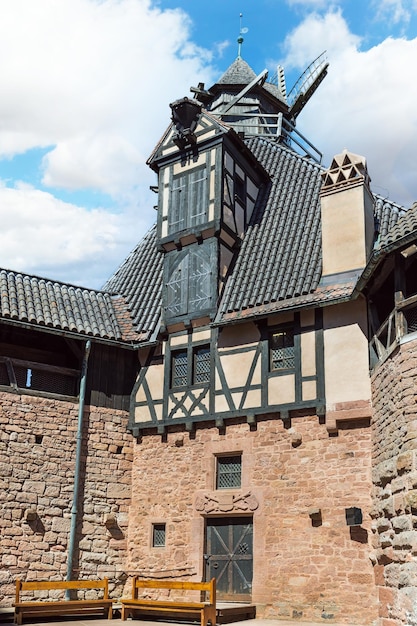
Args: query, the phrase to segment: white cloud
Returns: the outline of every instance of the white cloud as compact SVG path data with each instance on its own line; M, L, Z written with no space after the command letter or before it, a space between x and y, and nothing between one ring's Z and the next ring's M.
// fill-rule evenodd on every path
M417 39L388 39L364 52L359 49L360 40L350 33L340 12L332 12L323 16L314 15L306 19L286 40L288 60L295 58L298 63L306 65L320 51L326 48L330 65L328 75L300 116L297 126L324 154L324 163L328 164L333 155L346 148L367 158L374 190L408 206L417 198L417 181L409 174L416 171L417 157L415 147L417 140L417 82L409 79L414 75L414 60L417 55Z
M189 87L199 79L211 82L210 53L191 42L189 17L180 10L162 10L150 0L0 0L0 57L8 60L0 65L1 96L0 101L0 158L8 158L36 147L47 148L42 164L43 185L56 192L60 188L73 191L87 189L111 195L114 200L114 214L99 209L89 212L81 207L63 203L52 195L28 189L2 187L0 194L0 213L2 221L0 244L0 264L15 270L40 273L71 281L79 280L92 286L100 286L156 218L151 206L155 200L148 191L149 185L155 183L155 176L146 165L146 159L169 121L169 102L189 94ZM106 267L99 260L104 254ZM82 267L87 275L79 275Z
M378 20L387 20L391 21L395 24L398 24L402 22L408 23L411 17L411 12L416 6L415 0L411 1L403 0L374 0L373 5L375 8L375 18Z
M38 274L60 280L64 269L66 274L66 281L89 286L92 278L99 284L103 283L120 260L121 248L118 238L121 228L128 228L128 216L119 216L100 209L89 211L77 206L59 200L50 194L33 188L25 184L18 184L13 188L0 186L0 219L2 226L0 233L0 266L16 270L23 267L25 272Z
M155 141L155 130L163 116L167 119L168 102L187 94L196 75L209 74L206 65L209 54L190 43L188 18L179 10L163 12L151 6L150 0L36 0L2 0L0 26L0 56L8 61L0 65L0 82L5 86L0 103L0 155L10 155L37 146L56 145L55 152L45 159L45 182L51 185L67 185L71 188L90 186L109 191L102 183L108 177L109 169L122 168L136 160L139 146L148 152ZM104 147L103 160L85 159L85 147L92 139L97 149ZM135 169L128 167L130 182L134 183ZM75 164L79 159L81 164L78 182ZM122 178L129 183L126 171Z

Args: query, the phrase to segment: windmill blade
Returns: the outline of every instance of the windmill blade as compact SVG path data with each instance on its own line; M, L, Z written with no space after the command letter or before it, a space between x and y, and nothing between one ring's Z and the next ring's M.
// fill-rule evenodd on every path
M324 52L313 61L301 75L288 94L288 101L290 105L289 114L294 120L299 114L327 74L329 64L326 57L326 52Z

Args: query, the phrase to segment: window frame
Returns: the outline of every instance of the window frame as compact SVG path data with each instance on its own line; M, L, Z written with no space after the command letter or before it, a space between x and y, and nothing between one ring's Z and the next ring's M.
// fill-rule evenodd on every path
M153 522L151 528L151 544L153 548L161 549L166 547L166 522ZM163 543L156 543L156 532L163 532Z
M170 355L169 389L174 390L183 389L187 387L193 387L193 388L209 386L211 378L211 344L206 342L205 343L193 344L186 347L171 350ZM175 376L176 359L186 354L186 375L183 374ZM196 372L196 358L198 353L204 352L205 357L201 362L209 365L207 372ZM206 380L197 380L197 374L206 374ZM182 377L185 381L181 384L174 384L174 380Z
M242 487L242 481L243 477L242 472L243 463L242 452L231 452L227 454L216 455L215 460L215 487L216 491L233 490L240 490ZM230 465L232 465L232 459L239 460L239 471L238 473L232 470L228 471L220 471L223 462L225 468L226 462L230 461ZM231 485L221 486L221 480L225 478L230 478L232 483L237 474L239 478L239 482Z
M268 335L268 370L270 374L277 374L290 372L294 372L296 367L297 359L296 341L295 336L296 336L295 329L293 324L286 324L270 329ZM273 347L273 339L279 335L288 337L289 341L289 345L284 345L277 347ZM282 350L284 354L281 359L283 365L279 366L274 366L274 361L280 360L272 355L274 350ZM287 339L283 341L286 343Z

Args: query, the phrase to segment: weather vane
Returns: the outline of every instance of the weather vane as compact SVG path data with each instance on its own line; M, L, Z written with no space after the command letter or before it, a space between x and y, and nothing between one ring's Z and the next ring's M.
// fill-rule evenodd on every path
M244 14L240 13L240 23L239 36L237 40L238 46L238 58L241 58L241 50L244 39L242 35L247 33L249 29L245 27L242 28L242 19L243 15Z

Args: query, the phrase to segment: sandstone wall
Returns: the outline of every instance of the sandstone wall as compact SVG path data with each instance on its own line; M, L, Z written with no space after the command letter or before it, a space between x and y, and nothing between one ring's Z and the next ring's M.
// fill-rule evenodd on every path
M379 588L381 626L415 626L417 622L417 466L416 462L417 442L417 340L402 344L388 360L377 368L372 378L374 410L373 431L373 474L375 503L373 517L376 581Z
M334 621L365 625L374 624L378 614L376 593L370 556L371 502L371 431L367 423L347 424L331 436L316 416L294 417L286 429L280 419L266 419L258 423L256 430L250 430L246 423L229 424L223 433L215 428L199 426L194 433L172 432L165 437L144 435L141 442L135 443L132 479L132 503L128 540L128 571L146 576L200 579L204 576L203 565L205 517L216 516L253 515L254 533L254 571L252 601L257 604L257 617L322 621L328 623ZM215 490L215 455L242 451L242 489L228 495ZM347 527L344 508L355 507L362 508L364 518L361 527ZM152 547L152 526L156 523L166 523L166 547Z
M10 606L14 600L14 579L65 579L67 568L67 547L70 527L78 412L78 407L74 403L9 393L0 393L0 606ZM123 411L85 407L84 447L81 498L79 510L83 525L78 529L81 537L79 555L75 563L77 578L109 578L112 598L120 596L125 578L126 534L129 508L132 455L132 437L126 432L127 416Z

